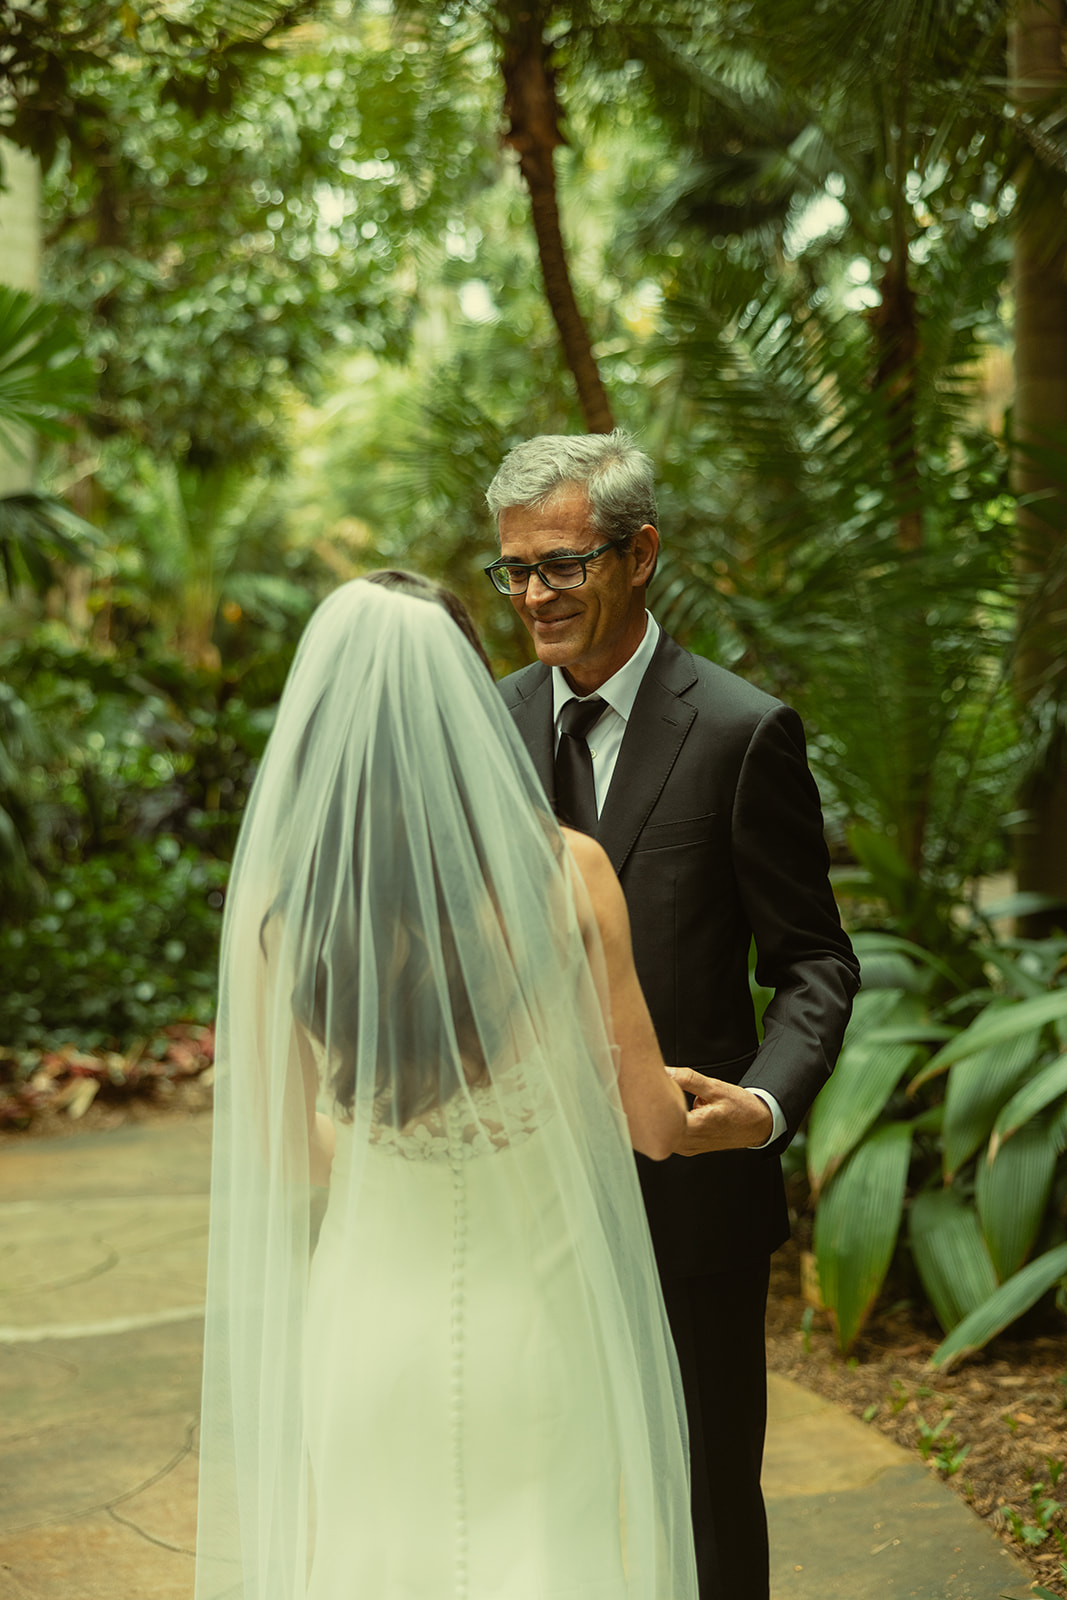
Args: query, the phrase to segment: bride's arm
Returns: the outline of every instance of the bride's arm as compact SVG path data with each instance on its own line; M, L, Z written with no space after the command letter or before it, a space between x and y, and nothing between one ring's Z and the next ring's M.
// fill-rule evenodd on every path
M331 1119L316 1110L316 1099L318 1087L318 1068L311 1042L304 1030L294 1021L294 1041L301 1072L305 1115L307 1119L309 1178L312 1185L325 1186L329 1183L334 1151L336 1131Z
M620 1051L619 1088L634 1148L653 1159L663 1159L677 1148L686 1130L686 1105L683 1095L667 1073L633 962L628 913L623 893L605 851L589 837L564 828L566 842L586 888L599 933L607 975L611 1028Z

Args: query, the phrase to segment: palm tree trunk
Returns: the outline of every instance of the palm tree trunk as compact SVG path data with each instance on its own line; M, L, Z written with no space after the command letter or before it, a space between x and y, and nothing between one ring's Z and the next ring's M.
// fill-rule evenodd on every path
M1067 250L1063 243L1062 186L1056 185L1046 204L1028 207L1017 229L1013 265L1015 313L1014 489L1029 501L1018 510L1018 560L1021 573L1042 586L1021 627L1016 672L1017 695L1023 716L1032 723L1037 714L1049 729L1040 767L1025 785L1020 800L1026 818L1017 840L1018 887L1067 899L1067 745L1063 722L1067 711L1067 653L1064 649L1063 617L1067 611ZM1023 116L1032 104L1064 89L1064 0L1020 0L1011 35L1012 99ZM1066 919L1063 911L1025 918L1024 930L1038 937Z
M560 112L543 35L545 12L535 0L515 0L498 11L505 93L504 105L511 122L504 140L518 152L520 168L530 194L532 215L547 300L558 330L565 360L573 376L586 427L591 432L609 432L615 427L610 404L594 357L588 331L576 301L561 232L554 167L554 148L565 142L559 128Z
M903 562L915 562L924 545L918 430L918 372L921 347L921 324L916 294L911 282L906 184L909 167L906 73L890 107L884 107L884 141L891 210L888 259L879 283L880 303L868 316L874 343L874 389L884 410L888 470L893 492L898 545ZM930 807L931 768L926 710L928 690L930 637L925 592L913 583L914 607L899 618L897 712L901 719L902 794L897 843L915 877L923 876Z

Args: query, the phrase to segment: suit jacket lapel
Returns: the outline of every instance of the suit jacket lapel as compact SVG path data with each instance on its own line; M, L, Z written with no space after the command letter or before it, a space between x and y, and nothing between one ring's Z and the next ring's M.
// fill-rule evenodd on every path
M667 635L663 634L635 699L597 831L597 838L611 859L616 873L620 872L675 763L696 714L696 708L679 697L697 678L689 654ZM551 723L551 692L547 719Z
M553 695L551 674L548 668L535 666L530 673L531 688L527 688L524 681L520 691L523 697L511 705L513 719L532 760L550 803L554 807Z

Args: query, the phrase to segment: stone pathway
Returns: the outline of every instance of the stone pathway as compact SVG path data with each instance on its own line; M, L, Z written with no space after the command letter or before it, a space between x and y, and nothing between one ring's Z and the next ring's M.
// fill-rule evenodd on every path
M0 1152L0 1600L192 1600L196 1502L196 1450L211 1118L203 1116L51 1141L6 1144ZM773 1600L1023 1600L1031 1591L1025 1572L950 1490L883 1436L787 1380L773 1375L765 1481L771 1526Z

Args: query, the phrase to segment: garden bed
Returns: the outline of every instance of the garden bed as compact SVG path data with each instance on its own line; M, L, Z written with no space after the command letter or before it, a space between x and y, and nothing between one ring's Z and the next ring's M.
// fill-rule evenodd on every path
M801 1247L794 1239L773 1257L767 1331L769 1367L840 1406L917 1454L982 1517L1050 1594L1067 1597L1067 1318L1052 1312L1056 1324L1028 1338L1002 1337L949 1373L931 1370L926 1363L943 1336L932 1317L910 1304L901 1304L871 1318L853 1356L846 1360L838 1352L827 1313L811 1309L802 1292Z
M140 1042L127 1051L82 1051L70 1043L48 1051L0 1052L0 1135L61 1136L84 1130L116 1127L127 1121L142 1121L173 1113L210 1109L214 1071L214 1033L211 1027L182 1023L163 1027L155 1037Z

